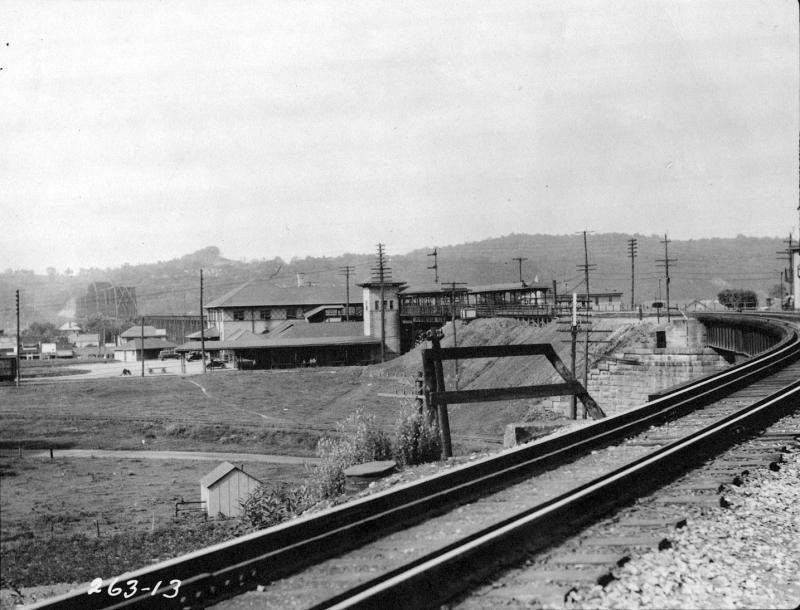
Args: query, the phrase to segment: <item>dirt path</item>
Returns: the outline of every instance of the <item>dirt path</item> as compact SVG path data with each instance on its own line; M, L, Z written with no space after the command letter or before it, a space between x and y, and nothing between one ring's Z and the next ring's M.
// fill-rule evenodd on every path
M189 460L243 462L254 462L284 464L319 464L319 458L263 454L211 452L126 450L95 450L71 449L69 450L54 450L54 457L68 457L89 458L93 457L171 460L169 459ZM33 457L49 458L49 452L42 452L34 455Z

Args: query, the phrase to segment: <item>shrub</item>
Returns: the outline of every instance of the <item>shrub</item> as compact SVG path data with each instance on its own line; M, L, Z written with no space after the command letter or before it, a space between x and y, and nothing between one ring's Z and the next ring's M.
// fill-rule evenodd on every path
M436 461L440 459L442 448L438 427L435 422L429 422L428 418L420 412L415 404L407 403L402 407L397 420L394 457L399 466L413 465Z
M378 426L375 415L364 412L363 408L359 408L342 423L337 426L339 434L352 446L352 460L350 465L375 460L392 459L392 449L390 437Z
M323 438L319 442L316 450L322 462L311 473L309 485L309 494L318 500L328 499L344 493L345 485L344 470L352 465L374 460L391 459L393 453L390 439L386 433L378 427L375 416L359 408L344 421L337 425L338 435L337 439Z
M265 528L282 522L299 514L309 506L309 500L306 488L287 485L274 486L261 484L242 504L244 518L254 527Z

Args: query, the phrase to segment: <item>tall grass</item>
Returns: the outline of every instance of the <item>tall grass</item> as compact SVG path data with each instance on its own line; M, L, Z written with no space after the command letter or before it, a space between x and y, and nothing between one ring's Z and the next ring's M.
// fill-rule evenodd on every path
M346 481L345 470L352 465L377 460L394 459L398 466L404 467L438 460L441 453L441 444L438 433L438 428L419 412L414 403L402 406L395 427L393 439L379 427L375 416L359 408L345 420L337 425L337 437L320 439L317 448L317 454L322 461L312 469L306 486L290 488L283 486L262 485L243 504L244 515L251 525L265 527L276 524L301 513L314 504L339 497L345 492Z

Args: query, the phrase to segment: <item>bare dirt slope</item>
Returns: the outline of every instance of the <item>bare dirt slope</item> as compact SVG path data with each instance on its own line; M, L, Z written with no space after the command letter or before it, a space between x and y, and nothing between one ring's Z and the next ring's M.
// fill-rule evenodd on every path
M549 409L550 400L538 399L455 405L449 407L452 431L456 440L500 440L507 423L524 421L539 421L557 423L564 418ZM545 343L552 344L567 367L570 363L570 336L567 324L552 323L541 327L514 320L496 318L475 320L467 324L459 324L456 329L458 346L485 345L506 345L528 343ZM478 359L458 362L458 389L491 388L541 384L558 382L562 379L543 356ZM644 346L652 343L656 325L626 318L597 318L592 323L592 328L602 332L592 333L592 339L603 339L611 342L590 344L590 365L597 356L618 350L624 346ZM387 363L370 367L365 372L365 376L394 376L411 380L422 367L422 350L427 343ZM451 390L456 388L455 365L451 362L444 362L445 386ZM583 369L584 343L581 335L578 345L576 370L580 379ZM453 327L450 323L444 327L443 347L453 347Z

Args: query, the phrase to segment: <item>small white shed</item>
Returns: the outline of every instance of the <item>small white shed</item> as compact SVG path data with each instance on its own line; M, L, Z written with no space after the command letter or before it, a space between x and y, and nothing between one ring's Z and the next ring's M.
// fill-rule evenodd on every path
M219 515L230 517L240 516L242 512L241 502L245 501L261 482L229 462L224 462L203 477L200 482L201 490L201 501L205 502L206 513L211 517Z

